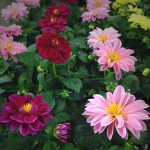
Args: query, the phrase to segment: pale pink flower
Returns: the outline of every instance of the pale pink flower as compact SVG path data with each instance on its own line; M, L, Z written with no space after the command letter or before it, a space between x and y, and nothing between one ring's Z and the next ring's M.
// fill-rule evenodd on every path
M87 6L88 10L92 10L98 8L110 8L109 4L112 3L108 0L88 0L87 2Z
M31 7L35 8L40 6L39 0L17 0L17 2L22 2L29 7Z
M28 12L29 13L26 6L24 5L25 4L20 2L16 3L12 2L12 4L7 6L7 7L6 9L2 9L1 11L2 15L3 18L4 16L5 21L9 22L12 18L13 19L16 21L21 20L25 17L27 17Z
M5 34L9 36L17 36L22 35L22 29L20 28L23 28L19 25L13 24L14 25L10 25L9 27L0 26L0 35Z
M100 71L103 71L109 68L113 68L115 72L116 79L119 80L120 80L122 74L121 70L123 70L127 72L131 71L135 71L135 62L138 60L133 56L129 56L134 53L134 51L130 49L126 49L122 47L121 48L122 44L120 40L116 40L118 41L115 41L114 45L113 45L109 43L103 45L99 45L99 47L97 47L101 50L96 50L92 53L95 55L101 58L98 59L98 63L102 65L100 68Z
M98 9L94 9L90 11L85 12L81 15L82 19L83 22L87 22L85 21L90 22L95 22L97 18L98 19L103 19L109 16L108 11L109 13L109 10L105 8L100 8L102 9L96 8Z
M14 56L17 54L22 53L27 51L27 49L23 44L19 42L15 42L13 41L13 37L8 37L5 35L1 35L0 38L0 55L2 55L5 60L7 60L9 56L10 55L12 59L13 59L16 63L18 59Z
M91 124L90 125L94 127L94 133L98 133L101 134L107 127L107 135L109 139L110 140L111 140L113 135L114 129L115 128L120 136L123 138L128 139L128 137L127 128L136 138L140 139L140 133L141 131L145 131L147 130L146 125L142 120L146 120L150 119L149 114L146 110L143 109L150 107L141 99L137 100L136 100L135 96L129 93L125 92L125 90L123 86L119 85L115 89L113 93L109 92L106 93L106 99L102 96L98 94L94 94L93 96L94 98L87 100L90 102L86 104L85 113L84 111L83 115L88 115L87 122Z
M118 31L111 27L110 28L106 28L103 30L97 27L97 28L90 32L90 36L88 36L88 41L89 47L96 48L98 45L103 44L109 43L113 44L117 39L118 41L118 37L122 36L119 34L118 35Z

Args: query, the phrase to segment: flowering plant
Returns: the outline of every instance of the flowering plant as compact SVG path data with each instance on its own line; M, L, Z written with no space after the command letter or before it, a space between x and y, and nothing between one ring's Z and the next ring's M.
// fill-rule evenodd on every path
M143 149L148 150L148 146L150 137L150 118L149 114L150 110L149 105L150 91L150 58L149 54L150 42L150 18L148 17L149 11L149 0L112 0L88 0L84 1L76 0L16 0L1 9L1 16L4 24L0 24L0 139L0 149L17 150L23 149L28 150L94 150L98 149L105 150L126 150Z

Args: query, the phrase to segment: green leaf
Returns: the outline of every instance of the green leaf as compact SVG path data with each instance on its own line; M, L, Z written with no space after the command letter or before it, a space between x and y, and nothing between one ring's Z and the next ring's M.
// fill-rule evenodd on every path
M87 39L86 37L79 37L74 39L70 41L69 40L69 45L73 48L71 49L78 48L88 48L88 47L86 43Z
M8 75L4 75L0 76L0 84L8 82L11 82L12 80L10 76Z
M27 65L32 66L38 66L39 62L41 58L40 57L37 53L27 52L19 54L17 56L19 59L19 61Z
M5 93L5 90L0 88L0 93L1 95L4 91Z
M142 94L147 98L150 98L150 84L144 84L142 88L141 89Z
M120 147L116 145L113 146L108 149L109 150L120 150Z
M63 150L75 150L74 145L72 143L68 143L64 145Z
M49 104L49 107L52 109L55 105L55 100L53 96L53 92L52 91L48 92L43 92L41 93L45 102L46 100Z
M56 104L57 104L56 108L55 113L58 113L63 111L65 107L65 100L60 99L58 100L57 100Z
M7 69L9 65L8 64L5 60L0 60L0 75L2 75Z
M70 115L68 113L62 112L61 113L55 114L54 117L56 118L57 122L65 122L69 120L70 120Z
M60 83L61 81L66 87L71 89L75 91L77 93L79 93L81 88L82 88L82 81L81 80L77 78L73 78L67 79L60 77L62 78L58 78L60 79Z
M43 150L56 150L57 148L57 143L56 142L52 142L48 140L46 140L45 139L44 144Z
M78 57L82 62L87 63L89 62L88 55L88 54L83 51L79 51L78 56Z
M38 80L40 84L44 85L45 81L44 77L44 73L39 73L37 77L37 81Z
M134 75L130 75L126 77L123 82L123 86L124 86L126 90L129 89L130 89L131 93L133 93L133 94L137 92L139 89L139 82L138 78Z
M35 44L30 45L27 49L28 49L28 52L36 52L36 49Z

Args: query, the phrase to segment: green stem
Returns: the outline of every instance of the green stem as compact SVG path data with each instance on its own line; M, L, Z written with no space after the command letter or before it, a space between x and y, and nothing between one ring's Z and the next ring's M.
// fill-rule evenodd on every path
M68 75L70 76L70 61L67 66Z
M56 66L53 62L53 73L55 77L57 77L56 68Z

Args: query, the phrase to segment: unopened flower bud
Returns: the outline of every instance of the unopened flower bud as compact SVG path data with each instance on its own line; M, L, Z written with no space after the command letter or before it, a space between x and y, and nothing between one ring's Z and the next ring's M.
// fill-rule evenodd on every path
M148 76L150 73L150 69L148 68L144 68L143 72L142 73L143 76Z
M42 73L43 71L44 73L44 68L40 66L38 66L37 69L37 71Z

